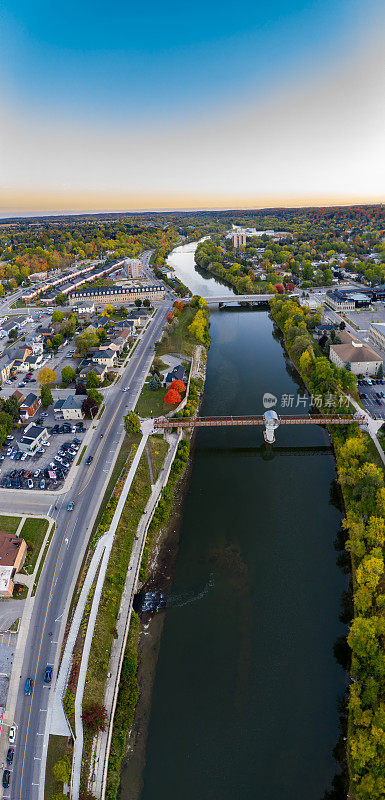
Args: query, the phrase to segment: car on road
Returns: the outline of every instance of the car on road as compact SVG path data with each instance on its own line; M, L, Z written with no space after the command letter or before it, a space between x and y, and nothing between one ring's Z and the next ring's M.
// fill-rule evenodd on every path
M125 392L129 391L129 388L131 387L125 387L124 389L123 387L123 392Z
M14 744L15 743L16 735L16 728L15 726L11 726L8 737L9 738L9 742L10 744Z
M52 679L52 669L53 669L51 665L47 665L45 669L44 676L44 682L46 683L50 683Z
M28 678L26 679L25 688L25 694L26 696L30 696L32 692L33 684L33 680L32 678Z
M86 461L86 465L87 463L88 465L92 463L93 459L93 456L89 456Z
M7 753L6 760L8 764L11 764L13 762L14 754L14 749L13 747L9 747Z
M9 786L10 778L10 774L11 774L9 770L4 770L2 780L2 784L3 788L7 788Z
M7 441L13 441L15 437L12 435L7 435L6 438Z
M67 509L68 511L72 511L74 507L74 502L72 501L71 500L68 504Z

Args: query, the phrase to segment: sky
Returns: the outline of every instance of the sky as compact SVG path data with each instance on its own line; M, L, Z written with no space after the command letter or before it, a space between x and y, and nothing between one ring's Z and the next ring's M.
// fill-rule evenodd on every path
M4 215L162 208L252 207L385 201L385 51L382 44L385 30L385 9L381 0L241 0L236 4L223 0L197 0L194 4L146 2L135 4L120 0L109 3L87 0L50 3L45 0L1 0L0 99L2 114L0 133L0 213Z

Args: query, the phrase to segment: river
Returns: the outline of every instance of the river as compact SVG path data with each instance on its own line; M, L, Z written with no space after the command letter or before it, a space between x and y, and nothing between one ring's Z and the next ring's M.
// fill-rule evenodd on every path
M339 621L341 592L346 588L346 578L337 565L334 542L342 522L335 489L335 465L327 434L317 426L279 428L273 449L263 443L262 428L204 429L196 436L191 474L184 504L179 547L161 641L153 692L141 800L321 800L337 768L332 753L338 734L337 701L345 689L345 674L333 657L333 642L346 631ZM297 398L304 395L266 311L238 310L212 311L206 387L201 411L202 415L262 413L262 394L294 396L293 406L282 413L296 412ZM218 281L194 269L194 244L176 249L169 258L178 276L193 291L207 296L218 293ZM121 800L132 800L123 770Z

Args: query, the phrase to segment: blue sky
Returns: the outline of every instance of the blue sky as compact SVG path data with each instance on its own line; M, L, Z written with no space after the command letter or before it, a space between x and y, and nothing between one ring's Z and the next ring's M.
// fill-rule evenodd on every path
M0 95L4 120L0 130L0 209L2 213L166 207L218 207L384 200L385 174L383 147L385 136L385 52L384 48L385 12L383 0L271 0L230 3L226 0L198 0L194 4L146 2L71 0L1 0Z
M71 111L88 118L111 114L124 118L190 112L203 107L219 105L236 93L238 95L267 93L280 82L295 80L305 72L317 71L340 54L357 44L357 35L375 16L377 4L374 0L270 0L238 3L201 0L189 5L176 1L131 3L120 0L111 3L86 0L51 3L46 0L2 0L2 61L3 91L19 107L65 114Z

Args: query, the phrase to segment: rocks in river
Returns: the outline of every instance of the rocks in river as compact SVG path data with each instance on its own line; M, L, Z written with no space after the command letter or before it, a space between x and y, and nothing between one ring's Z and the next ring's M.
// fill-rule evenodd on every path
M160 591L147 591L145 592L140 592L135 596L134 603L134 610L140 615L148 614L152 616L165 608L167 604L167 599L165 594Z

